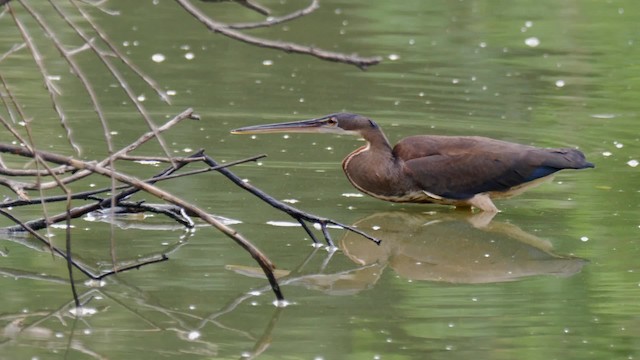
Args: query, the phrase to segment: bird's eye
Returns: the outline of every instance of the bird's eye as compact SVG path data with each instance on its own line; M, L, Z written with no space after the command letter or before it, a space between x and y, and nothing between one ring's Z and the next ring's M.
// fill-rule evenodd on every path
M331 117L328 119L328 123L332 125L334 125L338 123L338 121L336 117Z

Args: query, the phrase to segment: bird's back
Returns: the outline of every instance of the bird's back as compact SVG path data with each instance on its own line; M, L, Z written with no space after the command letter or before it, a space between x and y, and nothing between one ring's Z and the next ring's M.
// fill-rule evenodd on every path
M569 148L545 149L482 137L465 137L431 136L426 135L408 137L399 142L393 149L394 156L404 163L405 173L413 178L417 187L434 194L452 199L463 199L472 197L476 194L490 192L504 192L521 185L547 176L563 169L578 169L592 167L594 165L586 161L583 153L578 150Z

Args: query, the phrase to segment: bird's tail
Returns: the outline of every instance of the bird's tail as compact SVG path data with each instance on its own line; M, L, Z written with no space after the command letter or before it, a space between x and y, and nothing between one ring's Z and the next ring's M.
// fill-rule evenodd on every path
M576 169L593 168L596 166L592 163L587 161L584 154L579 150L571 148L565 148L561 149L552 149L548 150L551 156L544 162L545 166L553 167L559 169Z

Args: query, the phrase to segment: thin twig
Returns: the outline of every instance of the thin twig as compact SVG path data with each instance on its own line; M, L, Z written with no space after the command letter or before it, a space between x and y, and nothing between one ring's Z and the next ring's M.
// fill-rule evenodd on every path
M217 229L237 243L254 258L265 274L277 299L284 300L283 296L273 272L275 267L268 257L262 253L259 249L235 230L222 223L210 214L199 208L159 188L127 175L101 165L87 162L43 151L38 151L32 152L24 148L17 146L4 145L4 148L13 147L13 154L32 158L37 155L47 161L59 164L64 164L112 178L130 185L137 189L142 190L154 196L178 206L194 214Z
M345 225L330 219L316 216L302 211L289 205L279 201L270 196L263 191L244 181L239 177L227 169L222 168L216 171L222 174L238 186L251 193L273 207L286 213L299 222L306 221L320 224L326 241L329 246L333 247L334 245L326 230L328 224L332 224L353 232L358 234L380 245L381 240L371 236L360 230L351 226ZM217 162L209 156L205 154L205 162L211 166L218 166ZM313 234L308 227L303 226L304 230L317 242Z
M307 15L311 13L319 8L319 0L312 0L311 4L306 8L291 13L284 16L278 17L269 17L266 21L249 23L238 23L228 24L229 28L238 30L243 29L252 29L262 27L267 27L272 26L296 19L303 16Z
M93 20L90 15L86 12L77 4L75 0L70 0L70 3L74 6L87 22L93 30L115 55L121 61L138 76L161 97L162 100L168 104L171 104L170 99L164 90L162 90L155 80L148 76L114 45L109 36Z
M218 166L170 175L159 176L141 180L148 183L169 180L190 175L213 171L217 170L221 168L229 167L259 159L267 156L263 154L239 160L226 163ZM36 204L42 202L46 203L64 201L66 200L66 196L51 196L43 198L13 200L0 203L0 208L6 208ZM79 192L72 194L72 199L93 200L92 196L102 193L112 191L111 187ZM189 163L195 161L203 161L204 157L188 158L175 158L180 163ZM121 185L116 187L116 190L120 190L130 188L130 185ZM60 169L75 169L67 166L62 166L51 170ZM0 143L0 152L3 152L3 147ZM0 184L3 184L3 179L0 178ZM5 182L4 185L12 186Z
M233 39L257 46L281 50L290 53L297 53L311 55L324 60L338 62L355 65L361 69L365 69L370 66L378 64L383 59L379 56L371 57L360 57L356 55L348 55L324 50L308 46L304 46L293 43L263 39L248 35L230 28L228 25L214 20L209 17L201 11L188 0L176 0L184 9L209 29L214 32L222 34Z
M134 150L151 139L155 137L155 132L149 131L127 146L114 153L112 156L97 163L98 166L104 166L109 164L111 158L115 158L128 153ZM197 115L193 113L193 109L188 108L158 128L158 132L161 133L171 128L180 122L186 119L200 119ZM86 170L81 170L66 178L61 180L66 184L78 180L92 174L92 171ZM54 182L50 182L48 183L44 183L40 185L44 189L56 187L58 185Z
M26 45L30 51L42 77L46 89L49 94L53 106L67 135L67 140L78 155L80 153L80 149L73 139L71 128L68 124L66 115L59 103L58 98L60 92L53 84L50 76L42 60L42 56L27 29L14 13L10 4L7 6L12 17Z
M107 68L111 74L118 82L120 86L125 92L145 121L150 130L154 132L156 138L166 156L171 159L172 157L168 148L163 138L159 134L157 126L146 109L138 99L122 74L97 48L88 36L71 21L55 2L50 0L49 2L63 19L85 42L92 50L98 58ZM59 47L61 54L67 61L72 68L77 72L78 67L72 57L68 56L63 49ZM27 9L33 16L37 18L44 30L49 28L38 13L27 7ZM112 151L111 136L106 126L103 126L105 131L105 138L109 147L109 155ZM85 83L85 88L94 103L93 89ZM83 83L87 81L83 73L76 73ZM54 43L58 47L56 38L52 37ZM102 116L101 121L105 120Z

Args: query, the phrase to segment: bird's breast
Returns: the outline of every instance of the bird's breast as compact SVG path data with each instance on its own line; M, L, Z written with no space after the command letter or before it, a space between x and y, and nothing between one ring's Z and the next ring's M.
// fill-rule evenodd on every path
M389 201L409 201L400 199L408 197L414 198L419 195L414 194L416 189L412 188L406 176L403 176L402 165L398 160L394 158L391 152L373 148L368 144L359 148L347 156L343 161L342 165L345 174L354 187L363 192L371 196Z

